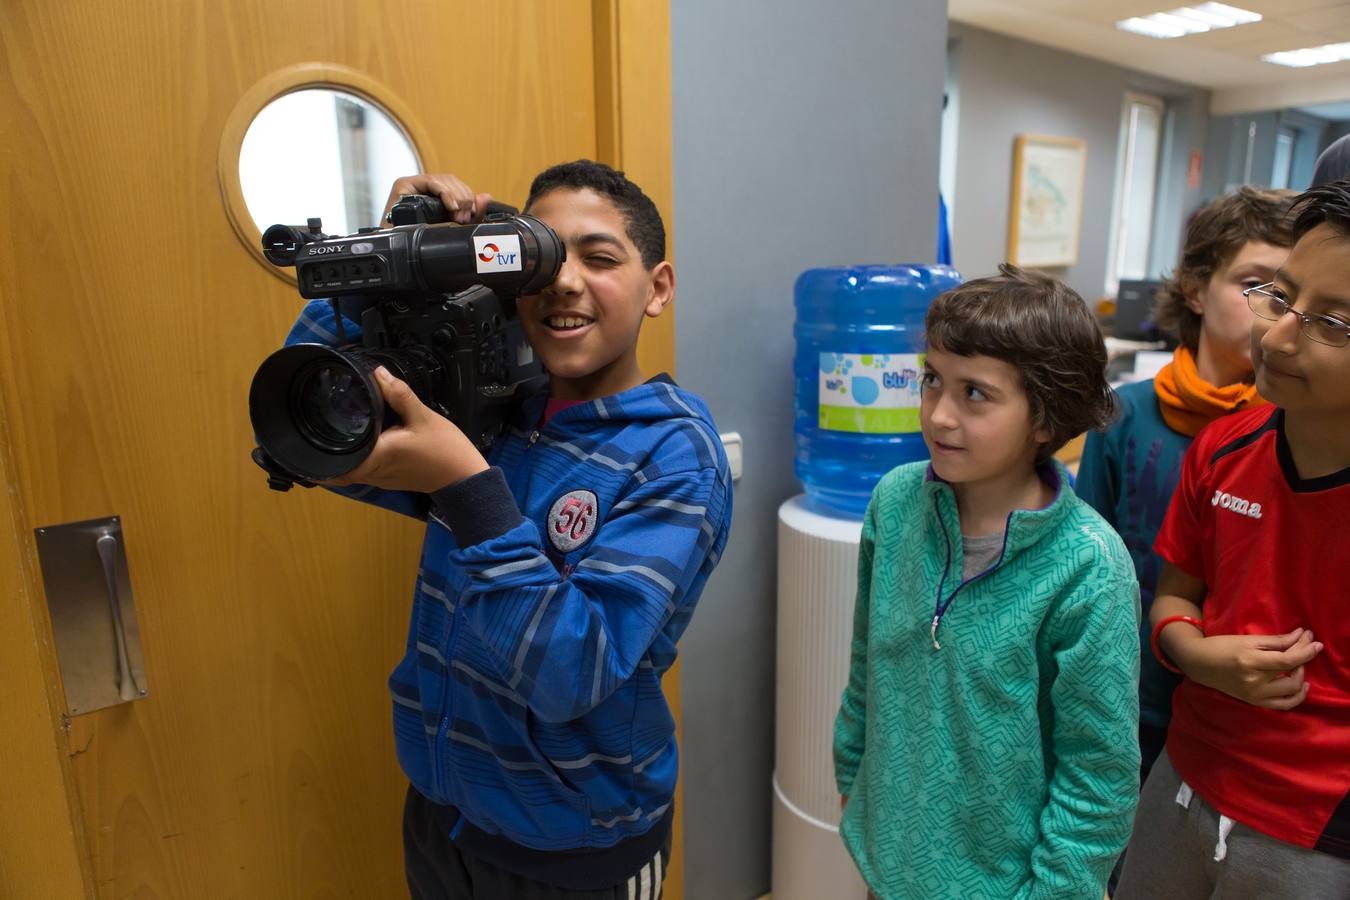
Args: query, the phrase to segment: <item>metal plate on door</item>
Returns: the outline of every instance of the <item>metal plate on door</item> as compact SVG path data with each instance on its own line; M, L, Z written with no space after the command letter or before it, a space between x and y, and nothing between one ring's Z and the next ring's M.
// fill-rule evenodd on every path
M75 716L144 697L149 694L120 518L112 517L38 528L35 533L49 611L69 713Z

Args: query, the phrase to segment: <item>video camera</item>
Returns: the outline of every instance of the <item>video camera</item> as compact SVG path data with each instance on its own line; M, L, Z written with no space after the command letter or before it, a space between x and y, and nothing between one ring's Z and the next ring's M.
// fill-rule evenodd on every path
M500 434L518 398L542 385L545 374L526 341L516 313L516 297L540 291L557 277L566 249L554 231L539 220L502 204L490 204L486 218L478 225L453 225L443 204L433 196L403 196L389 213L390 228L365 228L350 236L325 236L319 218L303 226L272 225L262 235L263 255L276 266L295 266L298 292L307 299L328 298L333 308L338 346L295 344L272 353L257 369L249 393L250 418L259 444L252 458L268 472L268 485L278 490L338 477L357 467L370 454L381 431L398 423L372 375L380 364L409 385L420 401L451 420L483 451ZM360 344L348 342L342 316L360 317Z

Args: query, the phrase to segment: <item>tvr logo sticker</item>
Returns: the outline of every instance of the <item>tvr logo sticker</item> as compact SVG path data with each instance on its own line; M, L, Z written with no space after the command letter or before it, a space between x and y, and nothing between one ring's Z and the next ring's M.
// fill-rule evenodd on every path
M476 271L480 274L484 273L508 271L522 271L522 265L519 235L473 235Z

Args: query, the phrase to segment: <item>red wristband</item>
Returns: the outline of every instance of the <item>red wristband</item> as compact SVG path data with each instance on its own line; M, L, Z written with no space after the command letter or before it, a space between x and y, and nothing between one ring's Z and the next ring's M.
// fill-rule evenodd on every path
M1151 636L1151 648L1154 655L1163 667L1178 674L1184 674L1162 651L1159 641L1161 632L1166 626L1175 622L1183 622L1193 626L1205 634L1203 621L1194 617L1182 615L1175 615L1164 618L1154 626Z

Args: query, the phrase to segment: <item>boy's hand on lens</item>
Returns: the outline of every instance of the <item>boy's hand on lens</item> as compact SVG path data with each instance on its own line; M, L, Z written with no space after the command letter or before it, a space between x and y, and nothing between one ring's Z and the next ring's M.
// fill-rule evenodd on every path
M339 478L322 483L334 486L364 484L390 490L432 493L487 469L488 465L480 452L456 425L421 402L406 383L396 378L381 365L374 373L386 402L400 417L403 424L385 430L379 437L370 455L359 467Z
M423 173L400 178L394 182L381 219L381 224L387 221L388 212L403 195L419 194L437 197L445 206L453 222L460 224L473 224L483 220L487 203L492 199L490 194L473 192L464 182L452 174Z
M1197 682L1256 706L1279 710L1293 709L1307 699L1309 688L1304 669L1324 648L1309 629L1299 628L1285 635L1226 635L1202 637L1195 633L1195 637L1170 644L1172 657L1188 676Z

